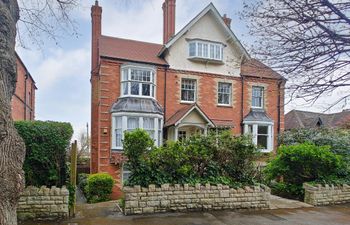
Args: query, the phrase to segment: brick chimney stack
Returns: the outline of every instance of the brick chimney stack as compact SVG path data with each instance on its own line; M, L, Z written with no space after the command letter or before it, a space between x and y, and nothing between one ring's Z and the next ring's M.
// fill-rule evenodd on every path
M232 19L226 16L228 15L224 14L223 17L223 19L226 25L230 28L231 28L231 23Z
M98 159L99 155L99 110L99 79L98 75L99 55L99 48L98 44L101 33L101 22L102 8L98 5L98 1L95 1L95 5L91 6L92 31L91 61L91 81L90 79L91 85L91 159L90 163L91 173L97 173L99 170L99 163Z
M162 7L163 9L163 43L166 44L171 38L175 33L175 18L176 4L176 0L165 0Z
M92 74L96 69L96 68L98 65L99 57L98 42L101 35L101 22L102 8L99 6L98 1L95 1L95 6L94 4L91 8L92 28L92 41L91 70Z

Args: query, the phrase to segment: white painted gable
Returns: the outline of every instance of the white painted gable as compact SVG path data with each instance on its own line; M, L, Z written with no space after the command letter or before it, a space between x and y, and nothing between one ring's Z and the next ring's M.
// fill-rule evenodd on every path
M186 70L234 76L239 76L240 72L240 65L243 57L249 57L249 56L232 32L224 23L214 6L211 4L205 9L172 39L164 46L169 51L165 51L165 58L172 69ZM204 62L193 61L188 59L189 53L188 41L192 39L200 39L210 41L223 43L225 45L223 53L223 63L219 64L208 61Z

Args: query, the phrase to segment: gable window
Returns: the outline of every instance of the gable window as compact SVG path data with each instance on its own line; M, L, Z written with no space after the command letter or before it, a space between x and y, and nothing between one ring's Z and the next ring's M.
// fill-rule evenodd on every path
M218 104L221 105L231 105L232 90L232 86L231 83L218 82Z
M223 59L223 49L224 45L220 43L218 43L207 41L198 40L194 40L189 42L189 57L192 58L206 59L211 60L222 61Z
M153 69L133 66L124 66L122 69L121 92L122 96L133 96L150 97L154 97L155 87L155 72Z
M263 152L268 152L272 151L273 147L273 126L274 125L270 124L249 123L244 125L244 132L245 134L249 134L252 136L252 140L255 145Z
M263 108L263 102L264 88L262 87L257 86L253 86L252 89L252 107L255 108Z
M188 102L195 102L196 100L196 81L195 79L191 79L183 78L181 81L181 101Z

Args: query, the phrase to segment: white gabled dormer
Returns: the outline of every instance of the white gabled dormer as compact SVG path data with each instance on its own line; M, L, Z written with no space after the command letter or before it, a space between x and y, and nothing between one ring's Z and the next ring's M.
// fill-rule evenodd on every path
M247 52L229 27L225 22L230 18L222 18L215 6L211 3L181 30L167 41L159 55L162 55L173 69L185 70L202 72L219 74L233 76L239 76L241 63L244 58L248 59L250 58Z

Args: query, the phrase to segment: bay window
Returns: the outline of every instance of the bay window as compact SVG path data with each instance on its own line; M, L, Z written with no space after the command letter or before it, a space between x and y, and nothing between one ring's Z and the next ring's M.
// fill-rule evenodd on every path
M196 58L212 60L221 61L223 60L223 51L224 45L220 43L213 42L200 40L191 40L189 43L189 58Z
M152 115L132 113L124 114L126 113L113 113L112 116L112 150L119 150L119 151L123 149L122 142L125 132L130 132L138 128L144 129L150 136L154 141L156 146L161 146L162 142L163 117L159 115Z
M155 70L151 68L132 66L123 66L121 72L122 72L121 81L121 95L124 96L129 96L150 97L154 97L155 95Z
M260 123L260 125L257 121L257 123L249 123L244 124L244 133L252 136L252 140L255 145L263 152L269 152L273 150L273 125L268 123Z

